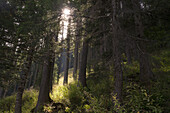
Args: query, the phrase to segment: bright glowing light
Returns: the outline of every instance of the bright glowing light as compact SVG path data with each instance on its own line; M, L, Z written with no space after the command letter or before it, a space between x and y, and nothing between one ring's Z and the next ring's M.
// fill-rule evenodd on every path
M62 27L59 34L59 39L61 42L61 39L66 39L67 35L68 24L70 24L68 22L70 17L71 11L68 7L64 7L66 8L62 9L62 17L61 15L62 21L60 23L61 27Z
M65 15L69 15L70 13L70 9L66 8L63 10L63 12Z

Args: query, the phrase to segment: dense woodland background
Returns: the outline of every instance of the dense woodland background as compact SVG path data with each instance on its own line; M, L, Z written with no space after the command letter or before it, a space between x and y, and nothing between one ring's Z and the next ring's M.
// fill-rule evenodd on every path
M28 113L33 112L44 113L62 113L66 112L71 113L163 113L170 113L170 20L170 0L0 0L0 113Z

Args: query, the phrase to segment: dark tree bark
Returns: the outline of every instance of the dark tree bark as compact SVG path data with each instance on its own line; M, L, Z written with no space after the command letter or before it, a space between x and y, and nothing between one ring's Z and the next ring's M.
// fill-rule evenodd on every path
M79 72L79 79L78 79L81 84L83 87L87 87L86 80L86 68L87 62L88 48L88 42L90 42L86 39L84 39L83 44L82 52L81 56L81 60Z
M125 49L127 60L127 64L132 64L132 46L131 48L132 43L131 39L127 36L126 35L126 40L125 44L126 42Z
M0 88L0 100L2 98L3 92L3 88L1 86Z
M114 91L115 89L114 94L118 95L117 96L117 98L120 102L122 99L122 95L123 79L123 75L121 63L121 54L119 46L120 48L120 41L119 43L120 37L119 33L120 31L119 23L117 19L117 15L118 7L117 9L118 1L116 0L112 0L112 26L113 36L112 40L113 46L113 50L114 66L114 72L115 84L114 89L115 87Z
M30 72L30 77L28 87L29 90L31 88L32 84L33 77L36 70L35 69L35 64L36 63L32 64L31 68L32 68Z
M65 48L62 48L61 57L60 56L61 60L61 64L59 65L61 65L60 72L63 72L65 68L65 58L66 60L65 56L66 58L65 51L66 51ZM64 42L64 21L62 24L63 29L62 27L62 33L61 46L63 46Z
M14 84L14 88L13 93L15 93L17 89L17 82L15 80Z
M66 84L68 84L68 76L69 62L69 57L70 53L69 55L70 47L70 32L71 34L70 29L71 20L69 19L68 31L66 40L67 44L66 54L66 58L65 62L66 60L65 65L64 74L64 78L63 85Z
M140 40L141 41L137 41L137 46L139 51L139 55L140 71L140 77L141 81L145 81L148 82L150 78L151 79L153 76L152 70L151 68L151 64L149 60L149 55L147 54L146 47L146 43L145 45L144 41ZM133 0L131 0L133 7L134 12L135 10L134 15L134 16L136 31L136 36L141 39L144 39L144 29L141 18L140 11L141 10L140 7L141 7L139 1Z
M40 89L39 93L38 100L35 110L36 113L40 108L41 110L42 105L51 101L51 99L49 95L52 83L51 84L52 79L51 81L52 77L51 76L52 70L50 69L54 69L52 67L53 58L54 54L53 46L54 48L54 36L52 34L52 32L47 39L46 37L45 44L46 42L46 50L47 50L44 55L44 60L43 65L42 76L41 80Z
M69 70L71 67L72 69L74 64L73 60L74 62L73 52L70 51L69 60L70 60L69 63Z
M74 64L73 69L74 67L73 73L73 77L75 81L77 78L77 74L78 60L78 42L76 40L75 44L74 55Z
M52 60L50 62L50 91L52 91L53 81L53 76L54 68L55 58L55 54L53 50L52 53Z
M49 50L46 54L45 58L44 59L43 70L41 82L40 89L39 93L38 100L35 111L36 113L37 111L41 105L43 105L48 102L50 101L49 92L50 94L50 75L51 77L50 70L50 62L51 58Z
M23 69L21 73L19 85L16 98L15 111L15 113L22 113L22 98L26 82L29 72L31 67L33 55L33 50L30 49L28 53L28 54L27 58L23 67Z
M78 54L78 69L80 73L80 71L81 61L82 51L81 49L80 52Z
M40 108L41 110L41 106L48 102L52 101L49 95L50 91L52 91L52 85L53 77L53 73L54 67L55 57L54 42L58 41L58 34L59 28L57 31L57 36L53 36L53 33L50 33L48 39L47 37L45 44L46 42L46 48L47 50L44 56L44 60L43 69L41 81L39 94L38 99L38 101L36 107L34 111L37 112ZM60 20L58 21L58 25L59 27Z
M74 80L77 80L77 75L78 63L78 59L79 51L78 53L79 47L80 40L79 42L80 39L81 31L80 29L81 27L80 19L78 19L77 22L76 35L75 43L74 54L74 61L73 70L74 68L73 72L73 76Z
M37 76L39 72L39 68L40 68L39 64L34 64L36 65L35 70L34 78L33 83L33 88L35 88L35 87Z
M65 64L64 75L64 79L63 84L68 84L68 76L69 62L69 48L67 47L66 55L66 59L65 62L66 60ZM67 44L67 46L68 46L68 45Z
M58 85L59 81L61 70L62 60L61 59L62 55L61 57L62 53L60 53L60 56L57 56L57 61L58 59L57 64L58 68L57 77L57 83Z
M53 56L51 66L52 67L51 72L51 92L52 90L53 79L54 67L55 63L57 63L58 69L57 75L58 73L57 78L57 85L59 81L60 68L61 66L60 62L58 65L58 62L55 62L57 57L57 61L58 59L60 61L58 56L56 56L55 51L54 49L53 52ZM59 40L58 36L60 31L60 25L61 19L60 17L57 23L57 25L58 25L56 34L55 38L55 42L58 42ZM62 36L62 38L63 38L63 37Z
M3 98L5 98L8 90L7 88L4 89Z

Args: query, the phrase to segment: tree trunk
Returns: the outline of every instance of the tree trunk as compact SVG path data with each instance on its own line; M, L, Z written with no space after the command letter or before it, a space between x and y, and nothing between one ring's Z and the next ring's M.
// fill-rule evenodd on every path
M131 44L132 44L131 40L127 35L126 38L126 43L125 41L126 45L125 49L127 60L127 64L132 64L132 53Z
M2 98L3 92L3 88L1 86L0 88L0 100Z
M3 98L5 98L8 90L7 88L4 89Z
M28 87L29 90L31 88L32 82L33 77L36 70L35 69L35 64L36 63L32 64L32 68L30 72L30 77Z
M81 61L82 51L81 49L80 52L78 54L78 69L80 73L80 71Z
M107 50L107 38L105 33L103 33L103 52L106 52ZM103 23L103 32L106 28L107 30L105 23Z
M83 87L87 87L86 80L86 68L87 62L88 48L88 40L84 40L83 45L81 57L81 61L79 73L79 81Z
M57 59L58 60L57 63L58 68L57 77L57 85L59 82L60 74L61 70L62 60L61 61L62 57L61 59L62 55L61 57L62 53L60 53L60 57L58 54Z
M53 76L54 64L55 58L54 45L54 41L57 41L58 39L58 35L57 37L53 37L53 35L50 35L48 39L46 41L46 47L47 51L44 56L44 60L43 69L40 88L38 99L38 101L34 112L37 112L40 108L41 110L42 105L44 105L46 103L51 101L51 99L49 95L50 91L52 91L52 84Z
M36 65L35 70L34 78L33 83L33 88L35 88L35 87L37 76L39 72L39 67L40 69L39 64L34 64Z
M74 65L73 70L74 68L73 73L73 77L75 81L77 78L77 74L78 60L78 44L77 40L75 44L74 55Z
M112 0L112 12L113 10L112 15L113 13L112 18L112 26L113 36L112 40L113 46L113 50L114 66L114 72L115 84L114 88L115 88L114 94L116 94L118 100L121 101L122 101L122 95L123 79L123 75L121 63L121 54L120 50L119 46L120 48L120 44L119 42L120 38L119 31L120 33L119 23L117 19L117 9L118 11L117 7L118 3L116 0Z
M74 64L73 60L74 62L73 52L70 51L69 60L69 70L71 67L72 69Z
M73 70L74 68L73 72L73 76L74 80L77 80L77 75L78 61L78 56L79 52L78 54L79 43L81 31L80 30L81 26L80 23L80 19L78 19L77 26L76 30L77 28L76 36L75 44L74 55L74 63Z
M60 72L63 72L65 68L65 55L66 57L65 52L66 51L65 48L62 48L61 57L60 56L61 60L61 64L59 65L61 65ZM62 28L63 26L62 30L62 34L61 45L62 47L64 43L64 22L62 22Z
M14 85L14 89L13 93L16 93L17 87L17 82L15 80Z
M67 36L67 40L66 38L67 44L66 54L66 58L65 62L66 60L65 65L64 74L64 78L63 85L66 84L68 84L68 76L69 62L69 57L70 43L70 34L71 36L70 28L71 20L69 19L68 31Z
M49 70L50 66L50 60L51 60L49 52L48 52L45 57L43 67L43 71L41 81L40 89L39 93L38 100L35 111L36 113L37 111L40 107L42 105L50 101L49 92L50 94L50 74L51 76L50 72L50 68Z
M69 62L69 47L67 47L66 55L66 59L65 62L66 60L65 65L64 74L64 78L63 85L66 84L68 84L68 76ZM68 43L67 42L67 44L68 44Z
M93 64L92 61L93 61L92 56L92 48L90 47L89 46L88 51L87 64L88 64L87 69L88 73L91 73L92 65Z
M52 55L52 60L50 62L50 91L52 91L53 81L53 76L54 68L55 58L55 54L53 50Z
M140 40L141 41L137 41L137 45L139 50L139 55L140 71L140 77L141 81L149 82L149 78L150 80L153 76L153 75L151 67L151 64L149 60L149 56L146 51L146 47L144 41ZM139 1L134 0L130 0L132 1L133 9L133 10L137 12L134 13L134 17L136 29L136 36L141 39L144 39L144 28L142 23L141 16L139 10L140 12L140 5Z
M29 50L29 55L28 53L27 59L23 67L23 69L21 73L19 86L18 89L16 99L15 109L15 113L22 113L22 97L24 90L27 78L30 71L30 68L32 63L33 51L31 50Z

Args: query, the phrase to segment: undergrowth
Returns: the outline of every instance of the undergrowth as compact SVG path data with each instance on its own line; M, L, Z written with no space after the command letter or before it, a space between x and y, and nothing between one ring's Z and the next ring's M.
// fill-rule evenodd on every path
M30 113L31 110L35 107L38 97L38 91L31 89L32 90L28 90L24 92L23 97L23 101L22 106L23 104L22 109L23 113ZM6 98L0 100L0 113L14 113L15 105L16 94L14 94L14 95L6 97Z
M170 110L169 106L170 104L169 99L170 101L170 78L169 74L170 70L169 65L170 67L169 55L169 51L166 50L159 53L159 55L153 56L155 61L153 63L154 77L157 78L151 81L151 85L147 86L140 84L138 75L139 71L139 66L138 62L134 62L130 65L125 64L123 70L124 74L123 95L123 100L121 104L116 98L116 95L113 95L114 87L114 78L111 72L106 71L101 69L96 71L89 74L87 80L88 87L84 88L80 86L78 87L78 82L72 82L67 85L54 85L53 88L52 94L50 95L52 99L55 103L60 103L64 104L66 112L71 113L163 113L168 113ZM25 91L23 98L23 108L22 106L23 113L30 113L31 109L35 107L37 100L38 96L38 92L35 90ZM15 100L15 95L0 100L0 112L10 113L14 112ZM53 108L50 104L44 107L44 112L53 112ZM161 64L160 67L156 66L156 63Z

